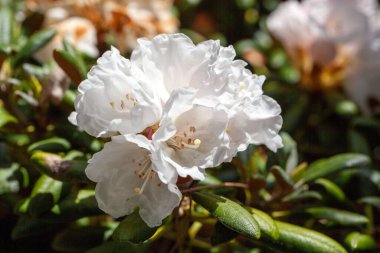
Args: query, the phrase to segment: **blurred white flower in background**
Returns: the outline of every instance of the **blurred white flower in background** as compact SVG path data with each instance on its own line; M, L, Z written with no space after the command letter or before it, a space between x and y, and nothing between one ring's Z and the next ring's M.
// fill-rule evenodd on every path
M79 51L95 58L98 55L96 30L92 23L86 19L78 17L68 17L67 11L62 8L56 7L46 10L43 26L45 28L50 28L55 30L56 34L52 40L44 47L34 54L34 58L38 60L39 62L52 65L50 74L47 78L42 91L39 101L41 105L45 105L49 102L57 103L61 101L67 88L70 84L70 80L64 72L53 60L53 51L56 49L63 49L63 41L65 40L73 46Z
M371 73L378 64L379 50L377 46L380 32L380 10L376 0L305 0L301 2L295 1L288 1L280 4L276 10L268 17L267 23L269 31L280 41L301 73L301 84L306 88L312 90L322 90L342 85L354 101L358 103L363 112L368 114L371 110L369 101L374 99L379 101L380 82L376 82L375 73Z
M158 225L178 204L172 194L181 195L173 188L179 178L189 178L189 180L203 180L206 168L218 166L223 162L230 161L238 152L246 149L249 144L263 144L275 151L283 145L278 133L282 125L281 110L277 102L263 95L262 86L265 77L253 75L246 67L246 62L234 60L235 52L232 47L221 47L219 41L206 41L195 46L187 36L180 34L169 35L163 34L151 39L138 39L138 46L132 53L130 61L122 57L116 49L106 52L78 88L80 93L75 102L76 111L71 114L70 121L96 137L118 135L109 142L104 149L95 155L86 171L88 177L98 183L96 194L100 208L115 217L130 214L135 206L140 206L140 215L149 226ZM169 197L165 209L157 202L160 194ZM133 160L139 160L143 174L137 173ZM159 184L163 187L153 196L148 195L154 191L154 184ZM145 179L128 184L135 177L141 175ZM154 208L162 208L160 215L154 212ZM150 176L156 174L159 179L150 180ZM139 156L144 156L145 161L140 161ZM145 203L153 198L152 203ZM123 184L126 188L123 193Z
M173 33L178 30L179 22L172 12L173 0L76 0L64 0L60 1L46 0L26 0L27 8L34 11L49 12L51 9L58 8L65 10L66 14L66 18L73 17L80 17L86 19L91 22L96 29L99 43L102 44L112 35L115 44L120 51L124 52L128 50L132 50L136 45L137 38L143 37L152 38L156 35L162 33Z

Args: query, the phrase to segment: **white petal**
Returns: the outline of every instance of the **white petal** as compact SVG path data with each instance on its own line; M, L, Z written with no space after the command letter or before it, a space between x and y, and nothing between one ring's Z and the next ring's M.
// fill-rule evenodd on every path
M220 149L225 143L224 132L226 128L228 120L228 114L222 109L193 104L194 93L182 89L174 91L164 109L163 117L160 123L160 127L153 137L154 146L158 146L157 151L161 153L163 159L177 170L178 174L182 177L190 176L194 179L200 180L204 179L204 169L208 167L213 167L218 165L223 161L219 155Z
M160 100L158 96L151 87L153 83L145 78L141 71L130 64L128 60L121 56L117 50L112 47L112 50L105 53L102 57L98 59L98 64L91 69L87 79L80 84L79 89L80 93L76 100L75 104L78 126L90 134L96 136L109 136L117 131L123 134L137 133L154 124L158 121L162 110Z
M138 39L138 46L133 52L131 58L132 63L136 64L142 70L150 75L154 75L156 85L165 89L161 92L161 96L164 102L168 99L170 93L175 89L183 87L192 86L197 84L207 77L208 66L215 57L219 43L214 41L205 42L195 46L189 38L183 34L179 34L169 35L164 34L156 36L152 41L145 39Z
M117 136L112 138L112 141L105 144L104 149L94 155L86 169L86 175L92 180L97 182L96 189L96 198L100 209L116 218L129 214L135 210L135 208L139 208L141 217L148 225L152 227L160 225L165 217L167 217L178 204L182 196L175 184L176 180L176 176L171 179L171 182L162 182L153 170L156 166L151 167L150 151L131 142L127 142L128 136ZM145 142L140 138L140 144Z
M275 151L282 146L282 141L278 134L278 133L282 126L281 109L276 101L266 96L262 96L250 101L247 101L242 105L244 109L240 111L231 118L228 126L229 130L229 135L231 142L231 150L244 151L249 144L263 144L273 151ZM231 156L233 156L237 153L232 153Z
M308 48L313 39L310 29L309 17L299 2L295 1L288 1L280 4L274 12L270 14L267 21L267 25L270 32L284 45L288 52L293 58L297 56L296 48Z

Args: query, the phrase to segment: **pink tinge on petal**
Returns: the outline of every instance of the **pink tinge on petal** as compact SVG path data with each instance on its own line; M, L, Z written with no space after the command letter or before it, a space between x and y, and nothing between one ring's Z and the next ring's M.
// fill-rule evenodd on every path
M153 129L150 127L147 129L147 133L146 137L150 140L152 140L152 137L154 133Z

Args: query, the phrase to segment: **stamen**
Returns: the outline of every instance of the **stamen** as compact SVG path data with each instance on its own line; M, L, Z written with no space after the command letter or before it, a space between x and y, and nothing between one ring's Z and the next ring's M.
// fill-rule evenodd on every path
M191 130L189 131L193 133L196 132L196 128L194 126L190 126L189 130Z
M240 88L240 90L242 90L246 88L246 84L244 82L240 82L239 84Z
M184 147L194 149L200 148L199 147L201 143L201 140L199 139L195 139L193 143L194 144L190 144L182 142L181 143Z
M152 171L151 168L147 174L148 176L147 175L140 190L138 193L138 194L142 194L146 186L148 181L150 180L148 179L152 179L151 175ZM136 186L135 190L137 188Z

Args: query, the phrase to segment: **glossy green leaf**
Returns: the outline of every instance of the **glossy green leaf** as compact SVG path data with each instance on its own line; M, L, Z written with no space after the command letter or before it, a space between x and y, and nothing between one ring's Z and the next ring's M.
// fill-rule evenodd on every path
M358 131L354 129L350 130L349 129L348 136L349 147L351 152L362 153L360 154L370 155L371 153L371 151L367 140L365 135Z
M320 185L323 186L326 191L337 200L340 201L340 202L345 200L345 195L343 191L337 185L331 181L323 178L319 178L321 179L317 179L315 182Z
M365 234L362 234L358 232L353 232L349 234L348 234L345 239L345 243L352 251L363 250L368 250L375 249L376 247L376 243L374 239L370 236Z
M273 240L277 240L279 237L279 230L276 223L275 222L268 214L260 210L254 208L250 208L250 209L253 214L253 216L259 225L261 232L262 236L265 237L269 238Z
M145 241L151 237L156 231L159 227L152 228L147 225L141 218L137 209L136 211L126 217L119 225L115 230L112 236L115 241L122 242L127 242L140 243Z
M13 21L13 14L11 10L8 6L4 5L3 5L1 6L0 7L0 29L1 33L0 34L0 48L2 48L8 46L11 42L12 37Z
M285 132L280 133L283 143L283 148L279 149L275 156L277 156L279 161L279 165L284 168L285 168L285 171L289 173L295 169L298 163L298 157L297 144L291 136L287 133Z
M80 190L76 193L71 194L58 203L53 206L49 212L44 214L43 219L46 220L58 222L64 222L73 221L80 218L99 215L104 213L98 208L98 204L95 198L95 192L92 190L84 190Z
M298 226L278 221L275 221L279 231L279 238L274 241L268 241L268 243L273 245L280 249L286 249L290 252L305 253L348 253L339 243L327 236L315 231Z
M57 180L71 182L89 182L85 174L85 169L87 166L87 160L72 160L64 159L59 156L54 154L41 151L35 151L31 157L33 164L42 172Z
M40 150L50 152L60 152L68 150L71 148L71 144L65 139L57 137L54 137L47 139L36 142L29 146L27 150L28 153L31 153L37 150Z
M11 233L11 237L14 241L15 240L26 237L33 236L50 233L53 230L57 227L57 224L52 223L40 220L35 218L31 218L26 216L21 216L18 220L18 221L16 225L13 229Z
M18 121L15 117L10 114L9 113L9 112L5 110L6 109L0 106L0 128L1 128L7 124L10 123L17 123Z
M14 163L13 163L8 166L0 167L0 194L16 192L19 191L20 185L18 180L14 177L14 173L18 170L19 166L18 164Z
M293 188L293 184L288 174L286 174L284 170L278 166L273 166L271 169L271 173L272 173L276 180L276 190L281 191L282 193L291 191Z
M361 203L368 204L373 206L379 209L380 209L380 197L376 196L366 196L368 197L364 197L358 200L360 201L357 202Z
M210 193L198 192L192 194L195 201L206 209L224 225L229 228L239 233L252 238L260 238L260 230L259 226L257 222L249 212L244 208L238 204L224 197L215 195Z
M54 239L52 245L53 249L60 252L83 252L96 246L101 244L104 240L106 231L109 229L101 226L84 226L82 227L75 227L69 228L59 233Z
M296 176L293 180L298 181L309 182L321 177L323 177L343 169L357 167L363 167L369 165L370 159L366 156L361 154L347 153L345 154L340 154L327 159L321 159L316 161L309 165L309 167L301 173Z
M321 200L323 199L322 195L318 192L317 191L313 191L302 189L300 189L289 194L282 198L282 201L286 202L291 201L297 201L307 199L312 199Z
M213 233L210 240L212 245L216 245L228 242L233 239L239 234L233 230L230 229L225 226L220 222L219 221L215 224L214 228Z
M30 37L26 43L15 56L13 59L13 66L14 66L29 58L40 49L44 46L55 36L56 32L55 30L51 29L46 29L35 33Z
M54 179L43 174L36 182L32 191L30 200L28 204L27 210L33 217L37 217L46 212L50 210L60 199L65 193L64 186L63 182Z
M31 138L26 134L8 134L6 137L6 141L15 145L20 146L24 146L29 144L31 140Z
M79 61L78 57L71 54L63 50L59 50L58 49L54 50L53 55L54 59L70 78L74 84L79 85L80 82L84 79L86 70L82 63Z
M347 226L352 226L365 224L369 222L368 218L362 215L355 213L343 210L335 209L336 208L322 207L312 207L314 208L309 208L304 211L309 214L313 217L317 219L325 219L336 224Z

